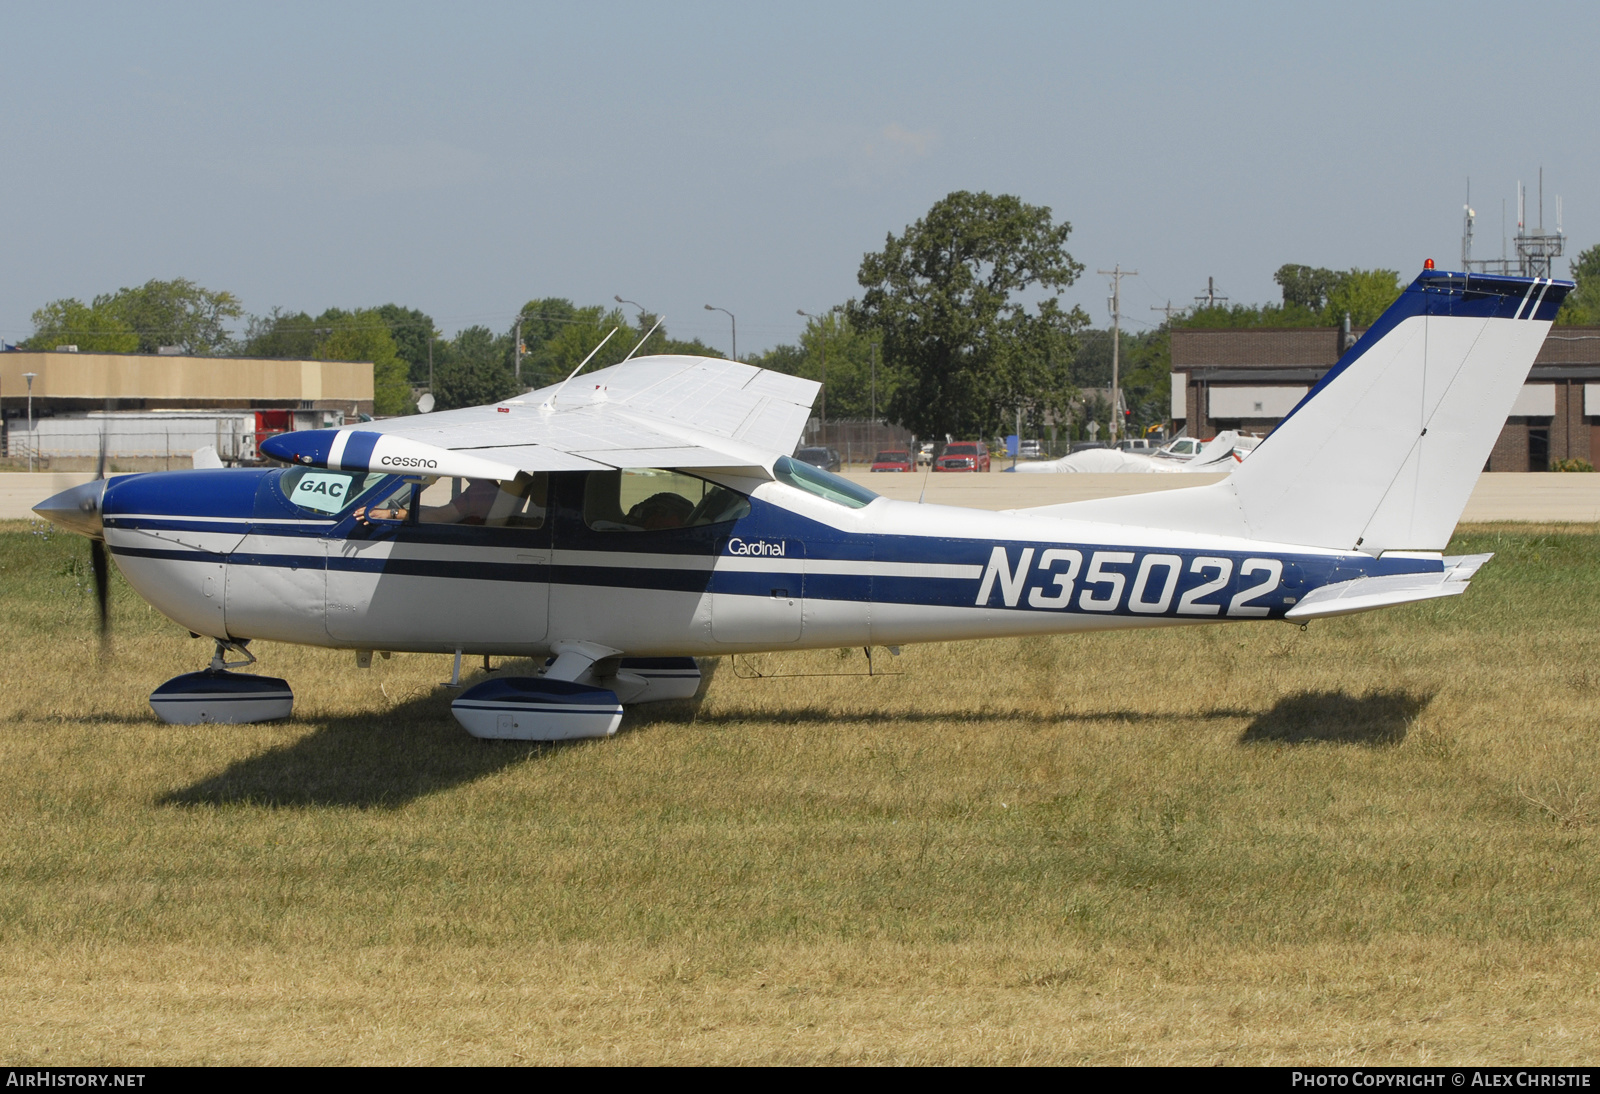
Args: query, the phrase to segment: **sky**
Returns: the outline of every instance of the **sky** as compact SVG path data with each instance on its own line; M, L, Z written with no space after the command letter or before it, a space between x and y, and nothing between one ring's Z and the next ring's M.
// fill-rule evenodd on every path
M8 4L0 13L0 178L0 338L25 338L44 303L177 276L235 294L250 314L396 303L425 310L447 336L476 323L503 331L526 300L559 295L585 306L624 297L665 316L668 331L729 351L733 312L741 358L798 337L804 318L857 295L860 260L956 189L1013 194L1073 226L1067 249L1086 271L1064 296L1107 324L1107 268L1138 270L1122 284L1127 326L1158 323L1156 307L1190 305L1210 279L1236 303L1277 300L1272 274L1282 263L1402 270L1458 266L1466 186L1479 214L1475 254L1499 256L1501 199L1515 225L1516 185L1544 175L1546 228L1561 194L1569 258L1600 241L1600 146L1589 107L1600 5L1268 4L606 3L577 4Z

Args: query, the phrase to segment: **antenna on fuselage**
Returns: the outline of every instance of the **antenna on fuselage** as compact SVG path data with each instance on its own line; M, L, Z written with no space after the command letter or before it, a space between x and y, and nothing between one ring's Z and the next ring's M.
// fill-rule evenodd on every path
M659 316L656 322L639 342L627 355L622 361L625 362L633 357L644 345L664 321L665 316Z
M548 400L539 409L553 411L557 400L561 392L569 381L578 374L621 327L614 327L601 341L562 382Z

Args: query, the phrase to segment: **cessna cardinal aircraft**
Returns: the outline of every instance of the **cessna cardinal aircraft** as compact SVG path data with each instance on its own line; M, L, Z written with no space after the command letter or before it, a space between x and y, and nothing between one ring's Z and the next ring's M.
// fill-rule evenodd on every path
M456 718L475 736L546 740L613 734L625 704L694 694L700 675L692 656L1248 620L1303 621L1461 593L1488 556L1446 557L1441 553L1571 282L1435 272L1431 264L1229 479L1208 486L998 513L894 501L790 458L819 385L730 361L685 357L643 357L494 405L276 437L260 447L286 467L129 475L69 490L40 505L40 515L93 538L98 568L106 546L132 587L178 624L217 641L211 669L169 680L150 699L168 721L243 721L288 715L293 696L283 680L228 671L252 660L244 643L259 639L370 651L436 652L461 655L533 656L546 664L539 676L488 679L454 700Z

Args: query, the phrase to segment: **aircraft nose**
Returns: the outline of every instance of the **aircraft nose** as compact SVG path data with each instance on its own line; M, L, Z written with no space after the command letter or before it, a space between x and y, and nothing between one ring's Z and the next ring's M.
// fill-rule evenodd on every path
M108 481L100 479L58 493L33 508L33 512L61 528L96 539L102 537L101 503Z

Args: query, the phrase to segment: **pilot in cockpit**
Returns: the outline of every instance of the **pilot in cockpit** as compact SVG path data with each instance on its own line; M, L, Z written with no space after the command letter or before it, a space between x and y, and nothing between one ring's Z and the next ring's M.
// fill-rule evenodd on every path
M420 523L504 526L508 524L538 527L543 521L545 476L536 476L531 490L526 493L516 492L514 483L501 483L494 480L466 480L465 487L441 505L419 505L416 517ZM375 521L407 521L410 517L410 490L397 493L370 507L358 507L352 514L358 522L369 525Z

